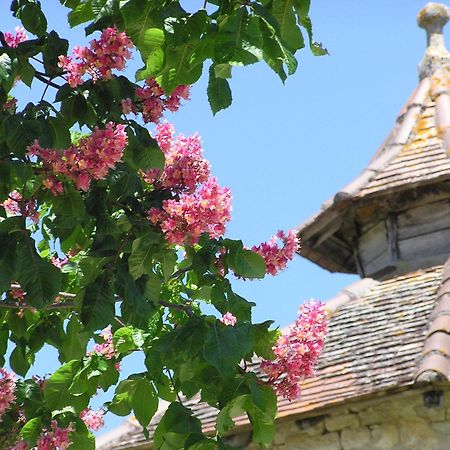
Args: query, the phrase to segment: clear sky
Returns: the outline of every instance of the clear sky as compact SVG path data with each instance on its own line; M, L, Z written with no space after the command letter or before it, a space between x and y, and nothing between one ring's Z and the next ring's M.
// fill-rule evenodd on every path
M393 126L398 113L417 84L417 66L425 50L425 32L416 25L416 14L426 3L418 0L384 0L370 1L352 0L328 1L312 0L311 13L316 38L329 49L330 56L312 57L307 49L299 53L299 69L284 85L265 64L235 69L232 78L233 104L229 109L212 116L206 99L206 84L203 78L192 90L192 99L177 113L168 117L178 131L187 134L198 131L203 139L205 155L211 162L213 174L217 176L221 184L229 186L233 193L233 218L228 228L228 236L242 239L249 246L268 239L279 229L287 229L295 227L317 211L322 203L359 174ZM302 258L297 258L282 275L258 281L236 283L237 292L257 303L254 315L256 321L272 319L281 327L294 320L298 305L308 298L328 299L348 284L356 280L356 276L331 274ZM57 0L40 0L49 15L49 27L72 39L71 46L84 39L81 28L67 34L62 17L65 13ZM9 1L2 0L0 26L3 31L12 30L16 24L8 15ZM48 358L37 365L41 373L46 371ZM41 87L36 81L33 88L40 97ZM450 46L450 33L447 28L447 40ZM197 0L199 8L204 2ZM17 95L25 95L22 89ZM119 423L115 419L110 425Z

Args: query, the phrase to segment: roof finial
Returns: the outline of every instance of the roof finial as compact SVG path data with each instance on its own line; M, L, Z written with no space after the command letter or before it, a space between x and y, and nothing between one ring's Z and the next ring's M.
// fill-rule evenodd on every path
M439 3L428 3L418 14L417 19L418 25L426 30L427 34L427 48L424 56L419 66L419 78L422 79L431 75L436 70L443 67L450 67L450 55L446 49L443 34L443 28L450 18L450 10L446 5Z

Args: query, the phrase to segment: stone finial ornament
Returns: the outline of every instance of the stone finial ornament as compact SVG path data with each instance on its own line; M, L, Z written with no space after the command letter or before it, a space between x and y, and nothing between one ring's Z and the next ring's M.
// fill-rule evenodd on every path
M424 56L419 65L419 78L422 79L432 75L438 69L445 67L450 67L450 55L446 48L443 33L443 28L450 18L450 8L443 4L439 3L428 3L418 14L417 19L418 25L426 30L427 34L427 48Z

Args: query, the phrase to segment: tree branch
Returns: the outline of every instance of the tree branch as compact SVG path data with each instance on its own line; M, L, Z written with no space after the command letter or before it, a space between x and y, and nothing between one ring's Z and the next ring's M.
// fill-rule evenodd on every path
M163 306L173 309L177 309L180 310L184 312L190 317L192 317L194 313L193 312L192 308L188 305L176 304L160 300L159 303L162 307Z

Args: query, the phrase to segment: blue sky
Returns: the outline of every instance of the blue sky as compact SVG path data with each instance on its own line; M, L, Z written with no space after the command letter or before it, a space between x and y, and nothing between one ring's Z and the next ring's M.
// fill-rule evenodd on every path
M177 131L188 134L198 131L203 139L205 155L211 162L213 174L233 191L233 218L228 228L229 236L242 239L249 246L270 238L277 230L295 227L318 210L322 202L330 197L359 174L393 126L396 116L417 84L417 66L425 50L425 32L416 25L416 15L426 2L413 0L378 0L374 2L355 0L328 1L312 0L311 12L316 38L328 48L330 56L312 57L306 49L299 53L299 70L283 85L274 73L263 64L235 69L232 77L233 105L213 118L207 102L205 78L192 89L192 99L178 113L167 117L175 126ZM254 315L256 321L272 319L281 327L294 320L299 303L309 298L328 299L354 280L356 276L331 274L302 258L297 258L282 275L258 281L236 282L236 288L244 297L257 303ZM81 29L67 32L63 20L64 10L56 0L44 0L43 4L49 15L49 27L72 39L71 46L84 40ZM7 14L7 6L1 6L5 11L0 17L0 30L12 30L16 24ZM40 96L42 87L36 81L33 94ZM21 88L17 96L29 95ZM38 367L45 371L45 365L41 362Z

